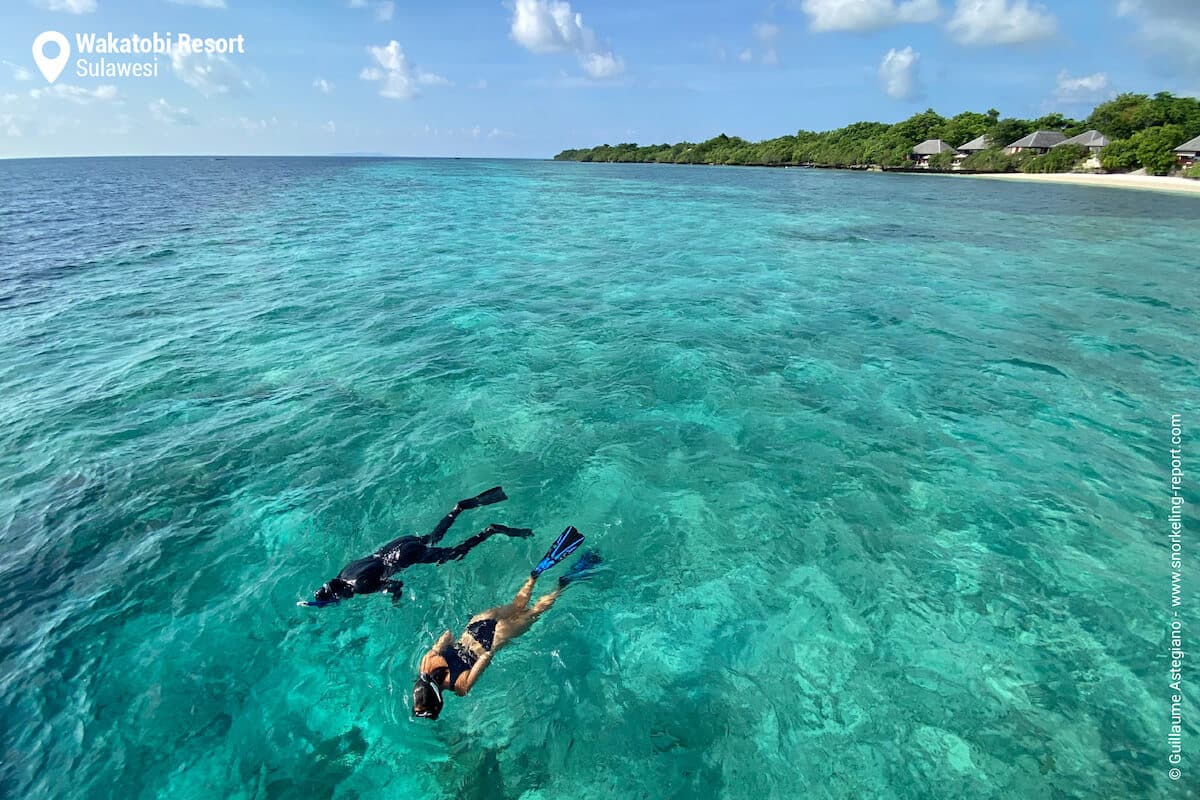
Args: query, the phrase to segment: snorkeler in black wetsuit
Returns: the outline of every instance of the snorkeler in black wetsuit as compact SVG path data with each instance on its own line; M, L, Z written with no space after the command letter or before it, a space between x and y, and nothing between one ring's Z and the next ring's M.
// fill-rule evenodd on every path
M394 574L414 564L439 564L463 558L470 550L494 534L525 538L532 535L532 530L524 528L513 528L497 524L490 525L454 547L440 547L436 546L462 511L501 502L507 498L501 487L494 487L473 498L459 501L428 535L400 537L388 543L371 555L350 563L335 577L319 588L311 601L300 601L298 605L316 607L331 605L358 594L367 594L381 591L392 594L393 603L398 602L403 586L402 582L390 579Z

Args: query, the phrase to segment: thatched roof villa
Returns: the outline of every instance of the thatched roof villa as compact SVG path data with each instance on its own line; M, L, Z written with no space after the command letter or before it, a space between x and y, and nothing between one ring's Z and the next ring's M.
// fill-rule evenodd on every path
M911 155L918 166L923 166L928 167L932 156L943 153L956 153L955 148L944 141L940 139L930 139L920 143L911 149Z
M1066 139L1054 146L1056 147L1064 145L1079 145L1087 148L1093 154L1097 154L1106 146L1110 143L1110 140L1097 130L1090 130Z
M1182 167L1200 163L1200 135L1174 149L1177 164Z
M960 163L969 156L981 151L989 149L993 146L991 139L985 134L977 137L965 143L957 148L958 152L954 159L956 164Z
M994 146L991 139L985 134L973 139L957 148L959 152L965 155L970 155L977 152L989 149Z
M1006 146L1004 152L1009 155L1024 151L1030 151L1040 154L1046 153L1053 147L1065 141L1065 135L1057 131L1043 131L1039 130Z

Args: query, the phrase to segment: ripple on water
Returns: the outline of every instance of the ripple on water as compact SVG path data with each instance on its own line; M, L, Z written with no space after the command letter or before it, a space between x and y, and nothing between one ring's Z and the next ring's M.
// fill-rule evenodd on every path
M1196 239L1194 199L995 182L940 182L827 172L511 162L246 159L0 162L5 183L46 185L30 209L0 208L0 238L10 251L0 283L0 391L0 716L8 733L0 784L12 796L327 797L934 797L951 785L959 797L1150 797L1167 793L1156 656L1161 647L1161 447L1170 413L1196 417ZM569 522L585 531L607 565L592 582L574 587L434 726L410 718L408 692L421 650L442 631L511 596L549 538ZM463 515L447 538L456 542L492 521L535 528L533 541L492 538L461 562L408 572L401 606L371 596L317 613L294 605L345 563L399 534L426 532L459 497L502 482L510 501Z

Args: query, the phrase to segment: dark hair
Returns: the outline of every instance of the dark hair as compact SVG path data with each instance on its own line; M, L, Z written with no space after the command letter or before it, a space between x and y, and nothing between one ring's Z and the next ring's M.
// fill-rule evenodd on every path
M426 673L421 673L413 685L413 711L414 715L436 720L440 714L444 704L442 696L441 681L450 673L445 667L434 670L432 674Z

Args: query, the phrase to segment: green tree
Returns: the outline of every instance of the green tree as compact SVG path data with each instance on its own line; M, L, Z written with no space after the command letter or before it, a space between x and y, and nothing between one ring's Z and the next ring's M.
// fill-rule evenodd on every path
M988 133L993 143L1000 147L1005 147L1031 133L1035 130L1031 121L1012 118L1006 118L998 121Z
M1047 153L1031 158L1022 165L1022 171L1028 173L1048 173L1069 172L1089 156L1088 148L1078 145L1062 145L1053 148Z
M1062 131L1080 125L1078 121L1066 117L1060 113L1055 112L1046 115L1032 122L1033 130L1045 130Z
M1035 120L1001 118L996 108L982 114L966 111L948 119L929 109L893 125L864 121L826 132L802 131L756 143L723 134L701 143L684 142L640 146L632 142L566 150L555 156L557 160L774 165L783 164L815 164L825 166L851 166L871 164L898 166L909 162L909 150L924 139L941 138L956 147L985 133L1001 148L1039 128L1065 131L1069 136L1093 127L1115 140L1101 156L1107 170L1136 169L1140 164L1159 172L1169 168L1168 151L1200 133L1200 100L1160 92L1154 95L1125 94L1097 106L1083 123L1053 112ZM966 159L963 168L992 171L1012 170L1028 163L1030 169L1058 169L1062 154L1034 161L1031 153L1008 157L997 151L986 151Z
M1097 106L1087 120L1087 124L1114 139L1126 139L1143 130L1168 125L1177 125L1183 128L1188 138L1200 134L1200 100L1188 97L1179 97L1167 92L1160 92L1151 97L1141 94L1126 93Z
M958 147L977 137L986 133L994 127L994 121L987 115L974 112L964 112L946 120L941 129L939 136L952 146Z
M947 120L930 108L892 126L892 130L907 141L911 142L910 147L928 139L943 138L943 133L942 129Z
M946 171L951 169L954 163L955 153L951 152L942 152L931 156L929 160L930 168L939 171Z
M984 172L1008 172L1013 171L1013 159L998 148L994 148L972 153L961 164L962 169Z
M1101 165L1106 171L1115 172L1123 172L1137 169L1139 165L1137 154L1137 146L1128 139L1119 139L1112 142L1101 151L1100 157Z
M1165 175L1172 169L1175 159L1174 148L1185 141L1185 133L1183 128L1177 125L1164 125L1143 130L1133 135L1129 141L1136 147L1137 159L1150 175Z
M1100 131L1111 139L1127 139L1143 127L1136 119L1141 109L1148 103L1149 99L1145 94L1124 93L1111 100L1097 106L1092 112L1087 121L1090 126Z

